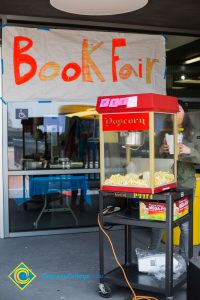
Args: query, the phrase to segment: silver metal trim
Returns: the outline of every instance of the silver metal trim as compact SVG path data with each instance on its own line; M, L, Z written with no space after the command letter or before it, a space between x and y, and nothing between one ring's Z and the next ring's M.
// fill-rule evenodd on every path
M59 229L39 230L24 232L23 231L19 232L13 232L9 233L9 237L14 237L37 236L57 234L63 234L80 233L94 232L98 231L98 227L94 226L96 227L80 228L82 227L77 228L61 229Z
M65 169L67 170L59 169L43 169L41 170L22 170L12 171L8 171L8 176L13 176L32 175L64 175L79 174L83 174L100 173L100 169Z
M3 120L2 122L3 116L3 103L1 100L0 105L0 114L1 118L0 129L0 142L1 140L0 149L0 181L1 179L0 186L1 190L0 191L0 237L3 238L4 236L4 201L3 176L4 175L3 172ZM1 83L0 81L0 97L2 97L2 88L3 84L2 73L0 76ZM0 45L0 59L2 59L2 48ZM1 67L1 62L0 65Z
M8 193L8 157L7 132L7 105L3 105L3 114L2 118L3 124L3 182L4 192L3 190L4 196L4 200L3 198L4 204L4 237L8 236L9 232L9 212Z
M90 227L81 227L77 228L61 229L54 230L54 229L45 230L35 231L20 232L10 233L8 237L23 237L48 235L66 234L81 233L86 233L99 232L99 227L97 226L92 226ZM116 226L110 229L110 231L124 230L122 225L116 225Z

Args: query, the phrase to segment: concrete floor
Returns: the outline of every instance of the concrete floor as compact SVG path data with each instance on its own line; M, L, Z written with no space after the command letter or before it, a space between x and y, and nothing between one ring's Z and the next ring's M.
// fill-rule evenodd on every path
M98 237L98 232L93 232L89 233L71 234L31 237L13 238L0 240L0 300L55 300L59 299L66 300L98 300L103 299L97 294L99 280L93 277L98 276L99 268ZM8 278L8 274L22 261L38 276L22 291ZM143 229L139 229L134 236L133 242L136 247L146 247L148 242L149 233ZM119 257L122 261L123 246L119 239L121 239L123 233L121 230L109 232L114 244ZM114 286L112 289L112 295L111 299L116 300L123 299L130 294L128 289ZM106 257L105 262L107 271L117 266L115 262L108 245L106 241L105 245L106 251ZM179 292L174 295L174 300L186 300L186 285ZM153 294L160 300L166 297ZM83 275L91 278L80 279ZM199 251L199 246L195 248L195 252Z

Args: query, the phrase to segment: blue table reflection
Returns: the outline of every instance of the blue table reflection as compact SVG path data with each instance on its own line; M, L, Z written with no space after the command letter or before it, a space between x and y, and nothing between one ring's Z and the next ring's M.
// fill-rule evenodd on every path
M46 176L29 176L29 196L21 198L15 199L18 206L25 203L30 200L35 196L41 196L41 198L44 202L43 206L37 218L33 224L36 229L38 227L38 223L43 213L48 212L54 212L59 211L61 212L66 211L71 213L77 225L78 225L78 220L69 202L69 196L71 191L77 191L81 190L81 194L86 203L91 206L92 204L90 195L87 194L88 186L87 181L85 176L81 175L60 175L52 176L54 175ZM65 201L66 207L56 208L49 208L48 205L49 200L50 200L48 196L54 194L59 194L65 197ZM55 201L59 200L59 196L54 198L54 202Z
M68 191L74 191L81 190L84 198L87 204L91 206L91 199L90 195L87 194L88 186L87 181L85 176L62 175L61 175L58 175L54 176L30 176L29 179L29 195L30 197L38 195L42 195L51 194L58 192L62 194L63 194Z

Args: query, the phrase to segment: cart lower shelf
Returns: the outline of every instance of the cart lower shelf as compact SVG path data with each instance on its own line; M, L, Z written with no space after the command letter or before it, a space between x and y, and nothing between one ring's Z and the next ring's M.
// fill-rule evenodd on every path
M134 289L153 292L158 293L165 294L165 279L163 279L159 280L155 278L155 276L139 272L138 270L138 266L136 264L132 263L128 265L123 265L123 267L126 273L128 279ZM118 285L121 286L127 286L127 284L125 280L121 269L119 267L107 273L102 277L101 282L103 283L105 282ZM173 290L175 291L183 285L186 281L186 273L184 273L177 279L173 281Z

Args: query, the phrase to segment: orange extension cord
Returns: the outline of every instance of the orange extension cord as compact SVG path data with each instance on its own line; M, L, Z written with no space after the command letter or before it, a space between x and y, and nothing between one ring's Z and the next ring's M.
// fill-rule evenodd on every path
M98 224L101 230L107 238L111 246L112 251L115 259L117 263L121 269L123 273L125 280L133 295L133 296L132 300L158 300L157 298L149 296L137 296L135 292L128 279L124 269L123 268L118 259L116 254L111 240L109 236L103 228L100 223L100 218L98 213Z

